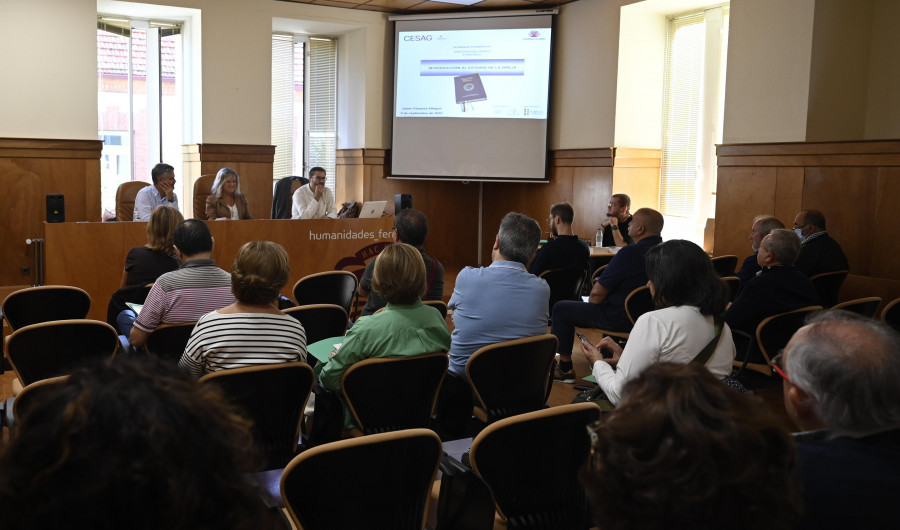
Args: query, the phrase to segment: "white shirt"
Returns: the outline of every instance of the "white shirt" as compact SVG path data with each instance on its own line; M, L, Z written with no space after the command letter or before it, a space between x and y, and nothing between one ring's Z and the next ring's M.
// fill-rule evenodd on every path
M316 219L328 217L333 218L337 218L337 213L334 196L329 188L324 188L321 199L317 202L314 198L314 194L309 185L306 184L297 189L293 195L292 199L293 203L292 208L292 219Z
M620 401L622 389L626 382L634 378L650 365L660 362L690 363L715 335L714 317L701 315L696 306L674 306L646 313L638 318L631 333L615 370L608 363L601 360L594 363L592 373L610 401L615 404ZM730 328L724 324L718 344L706 365L710 372L721 378L731 373L735 350Z

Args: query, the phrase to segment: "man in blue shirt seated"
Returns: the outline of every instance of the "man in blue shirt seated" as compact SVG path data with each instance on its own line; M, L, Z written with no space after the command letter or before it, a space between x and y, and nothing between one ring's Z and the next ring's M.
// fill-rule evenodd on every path
M174 191L175 181L174 168L170 165L160 162L151 171L152 185L142 188L135 197L135 204L133 214L133 220L147 222L155 209L160 206L164 206L179 209L177 194Z
M552 205L548 220L553 238L541 247L537 252L528 269L530 273L539 276L543 271L561 269L575 269L588 270L590 266L590 253L586 244L573 234L572 225L574 218L574 209L569 203L563 202Z
M443 439L462 438L465 426L472 412L472 396L466 377L465 367L469 358L479 348L492 344L546 333L550 288L545 281L529 273L524 267L536 250L540 240L541 230L537 222L526 215L510 212L503 219L492 250L492 264L488 267L465 267L458 275L448 307L453 311L454 329L451 336L448 374L441 388L437 414Z
M772 360L784 380L785 410L803 432L795 435L799 475L805 506L803 517L795 529L832 529L854 528L881 529L896 528L900 515L897 493L900 489L900 345L900 335L885 324L845 311L827 311L812 317L807 325L796 332L781 355Z
M642 208L635 212L629 225L628 234L634 242L620 249L600 276L591 290L589 302L561 301L555 304L552 311L552 332L559 340L559 362L554 375L555 380L574 384L575 376L571 358L576 327L590 327L616 331L628 331L631 325L625 310L625 300L632 291L648 282L644 264L644 255L648 249L662 242L661 233L664 222L661 213L649 208Z

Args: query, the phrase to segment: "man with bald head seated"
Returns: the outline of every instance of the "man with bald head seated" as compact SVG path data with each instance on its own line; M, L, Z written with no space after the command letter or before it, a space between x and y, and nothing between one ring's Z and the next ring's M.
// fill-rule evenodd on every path
M762 320L769 316L809 306L819 305L818 294L809 278L793 267L800 249L800 242L793 232L783 229L775 229L762 239L757 255L760 272L749 281L735 301L725 313L725 321L731 328L743 331L755 338L757 327Z
M757 261L758 250L762 240L766 236L774 229L783 229L784 225L780 220L773 216L769 215L757 215L753 221L749 238L754 253L745 259L742 265L736 275L740 278L742 287L760 272L761 268Z
M805 506L804 514L797 529L894 529L900 520L900 505L896 502L900 487L900 341L900 335L884 323L844 311L826 311L812 317L805 326L796 332L780 356L772 360L782 375L785 406L789 415L803 432L795 435L798 458L798 469Z
M801 240L801 246L795 267L801 272L811 277L818 274L844 270L850 270L847 258L839 243L827 234L824 214L817 210L803 210L796 215L793 225L794 231Z
M631 327L625 308L625 300L633 290L646 284L648 280L644 263L644 254L652 247L662 242L661 234L664 223L662 215L658 211L648 208L641 208L634 213L628 228L628 234L634 242L620 249L600 276L595 281L588 302L562 301L555 303L552 312L552 332L559 340L559 362L554 375L555 380L567 383L574 383L575 377L571 358L576 327L597 328L626 331Z

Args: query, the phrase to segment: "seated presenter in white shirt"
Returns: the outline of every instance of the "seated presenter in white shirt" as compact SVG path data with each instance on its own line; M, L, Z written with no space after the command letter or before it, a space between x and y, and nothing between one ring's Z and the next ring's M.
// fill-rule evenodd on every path
M309 184L302 186L293 194L292 219L306 219L337 218L337 211L334 196L330 189L325 187L326 173L322 167L313 167L309 172Z
M151 171L152 186L146 186L138 192L135 198L135 204L133 214L133 220L147 222L155 209L160 206L166 206L179 210L178 199L174 191L175 181L174 168L170 165L160 162Z

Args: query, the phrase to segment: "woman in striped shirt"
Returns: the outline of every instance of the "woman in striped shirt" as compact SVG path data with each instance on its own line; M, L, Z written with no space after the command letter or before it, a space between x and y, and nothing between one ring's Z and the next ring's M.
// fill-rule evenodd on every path
M277 309L276 301L280 291L289 279L288 255L282 246L269 241L257 241L244 244L236 256L232 269L232 290L237 301L233 304L204 315L195 326L179 364L195 378L219 370L265 364L306 360L306 338L305 331L299 321Z

